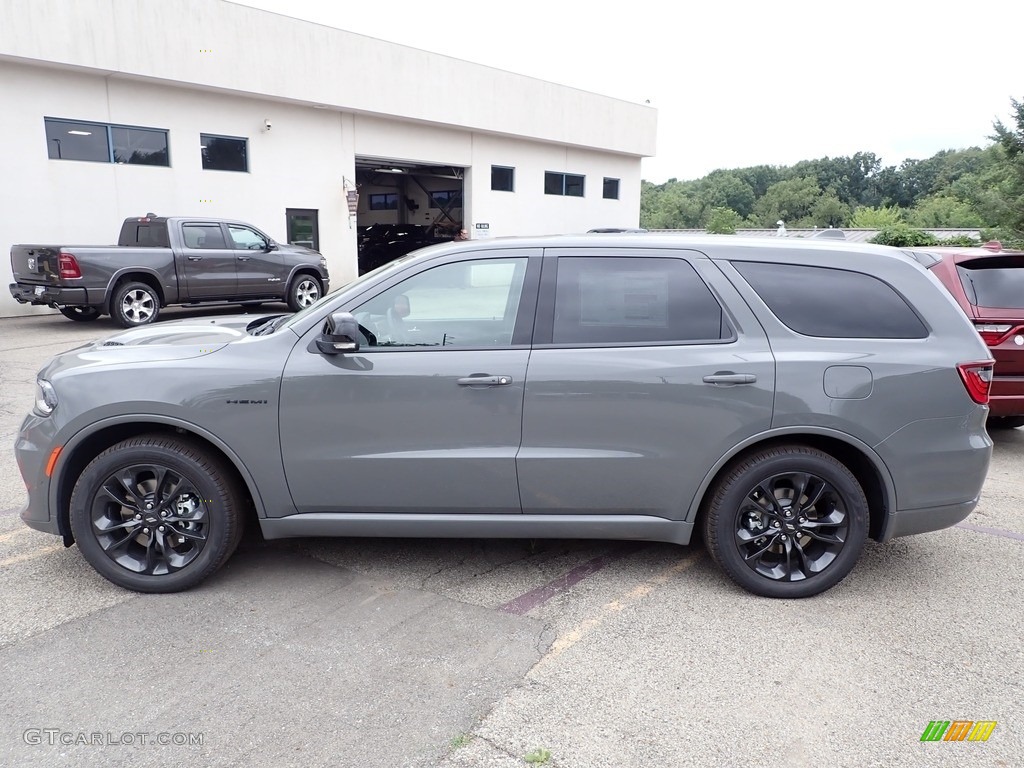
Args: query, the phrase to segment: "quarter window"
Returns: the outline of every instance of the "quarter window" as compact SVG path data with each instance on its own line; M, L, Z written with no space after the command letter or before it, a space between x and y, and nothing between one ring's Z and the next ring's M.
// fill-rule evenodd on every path
M561 173L557 172L545 172L545 194L567 196L584 197L585 177L581 175Z
M514 183L515 169L512 167L497 166L491 165L491 189L495 191L503 191L514 192Z
M732 337L720 304L690 264L680 259L664 258L561 257L558 262L555 296L555 312L552 341L559 344L689 343L719 340Z
M168 131L159 129L76 121L51 118L44 118L48 158L62 160L80 160L124 164L169 166Z
M368 347L436 348L501 347L511 345L527 264L527 258L511 258L467 261L443 265L422 272L385 291L357 308L353 313L360 325L369 333L366 340Z
M200 134L200 141L203 169L212 170L247 172L247 139L207 134Z
M752 262L733 262L734 267L758 294L776 317L790 329L807 336L839 338L926 338L928 332L922 321L899 293L882 280L860 272L813 266Z

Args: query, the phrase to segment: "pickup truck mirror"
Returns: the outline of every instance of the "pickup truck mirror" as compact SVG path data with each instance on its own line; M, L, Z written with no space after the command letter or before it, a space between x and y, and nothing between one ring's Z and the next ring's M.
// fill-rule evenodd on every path
M268 252L273 251L278 249L278 244L272 240L268 240L266 245L263 251Z
M316 340L316 344L321 353L331 355L349 352L357 352L359 348L359 324L350 312L336 312L331 314L325 325L324 329Z

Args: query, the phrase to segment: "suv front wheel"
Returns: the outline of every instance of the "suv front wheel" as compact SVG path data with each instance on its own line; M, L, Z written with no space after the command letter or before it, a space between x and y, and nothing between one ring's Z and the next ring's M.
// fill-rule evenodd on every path
M85 469L75 484L70 503L71 530L84 557L102 576L122 587L141 592L162 593L190 589L218 569L238 546L242 532L240 498L231 472L225 462L189 440L163 435L153 434L124 440L101 453Z
M863 489L847 467L828 454L806 446L792 445L769 448L745 457L729 469L715 487L704 514L704 540L713 559L739 585L756 594L776 598L799 598L815 595L837 584L852 570L864 548L868 526L868 505Z

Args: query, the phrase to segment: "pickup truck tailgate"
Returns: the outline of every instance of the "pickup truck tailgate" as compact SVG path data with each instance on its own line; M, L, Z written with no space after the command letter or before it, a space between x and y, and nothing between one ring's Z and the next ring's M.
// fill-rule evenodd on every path
M60 279L59 270L59 255L61 251L60 247L40 245L14 245L11 249L11 261L12 271L15 282L22 283L46 285L53 285L59 283Z

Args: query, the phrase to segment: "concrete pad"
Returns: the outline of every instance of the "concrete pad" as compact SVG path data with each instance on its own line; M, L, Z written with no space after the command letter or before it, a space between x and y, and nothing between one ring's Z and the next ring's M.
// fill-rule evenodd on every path
M193 592L167 596L139 596L0 650L0 765L166 766L169 762L204 766L435 765L451 750L451 739L472 729L497 698L522 677L542 655L549 641L540 622L445 599L425 592L390 587L359 578L354 573L276 549L257 547L237 554L224 570ZM110 744L125 734L202 734L202 745ZM75 741L79 732L102 735L103 745L60 744L59 739ZM57 745L31 730L25 744L25 729L58 729L72 737L57 736Z

